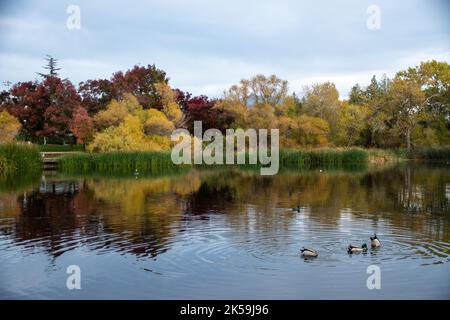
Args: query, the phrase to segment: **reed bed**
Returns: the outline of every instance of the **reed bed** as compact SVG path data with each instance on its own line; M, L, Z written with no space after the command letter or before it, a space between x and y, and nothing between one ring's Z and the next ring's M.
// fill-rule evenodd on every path
M34 172L38 172L41 170L42 164L40 155L39 150L36 146L32 145L13 143L9 143L7 144L0 144L0 176L4 177L5 176L19 174L17 173L24 174Z
M335 168L366 165L368 160L368 152L362 149L354 148L349 149L322 149L300 150L280 150L280 167L303 169L316 168Z
M66 173L101 172L121 173L125 174L137 170L142 173L175 172L187 167L173 164L170 152L107 152L103 153L88 153L74 154L63 156L59 161L59 170Z
M60 171L67 173L87 173L91 172L120 173L126 174L132 172L137 169L141 173L159 173L174 172L186 169L190 165L176 165L172 163L170 152L108 152L106 153L89 153L65 155L60 159L59 164ZM304 150L280 150L280 168L302 169L319 168L345 168L353 166L361 167L367 165L368 154L364 149L326 149ZM249 156L247 153L245 164L236 164L237 167L260 167L260 164L254 165L249 164ZM202 167L209 167L211 166L203 164Z
M70 145L69 144L65 145L47 144L43 145L39 145L38 147L40 152L61 152L80 151L84 151L84 145L80 144Z

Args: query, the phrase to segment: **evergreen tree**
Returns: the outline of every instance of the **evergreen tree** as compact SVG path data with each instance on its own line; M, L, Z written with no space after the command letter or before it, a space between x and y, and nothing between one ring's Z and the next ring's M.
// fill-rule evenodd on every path
M43 78L52 77L57 77L59 74L56 72L62 69L60 68L58 68L57 65L58 59L51 57L53 56L48 55L47 54L45 59L47 62L48 63L44 66L42 67L47 70L48 70L48 74L40 73L36 73L39 75L43 77Z

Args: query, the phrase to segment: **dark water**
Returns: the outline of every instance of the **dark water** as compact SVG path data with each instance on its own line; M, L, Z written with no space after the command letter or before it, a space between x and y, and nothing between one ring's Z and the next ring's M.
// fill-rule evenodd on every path
M29 298L97 298L148 299L181 298L224 299L385 298L450 298L450 166L403 165L398 167L355 172L331 171L283 172L274 177L261 177L258 172L233 170L194 170L182 175L144 178L82 177L65 177L54 173L45 175L35 183L15 185L14 181L0 185L0 298L12 299ZM370 243L369 236L376 231L383 246L364 254L346 254L348 244ZM77 264L81 269L81 290L67 290L66 285L66 267ZM378 265L381 271L381 289L368 290L366 283L369 265ZM319 258L305 261L298 255L301 246L309 246L319 250ZM299 204L302 212L294 214L290 208Z

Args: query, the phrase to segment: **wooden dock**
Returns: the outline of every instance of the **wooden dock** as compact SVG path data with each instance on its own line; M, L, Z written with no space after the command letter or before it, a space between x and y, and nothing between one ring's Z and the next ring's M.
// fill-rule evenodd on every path
M42 160L44 170L57 170L58 166L58 162L61 156L69 154L81 153L77 151L68 151L66 152L40 152Z

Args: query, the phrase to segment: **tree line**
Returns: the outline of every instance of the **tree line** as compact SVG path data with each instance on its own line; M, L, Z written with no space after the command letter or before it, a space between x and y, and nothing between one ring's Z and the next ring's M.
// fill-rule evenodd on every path
M351 146L410 149L419 146L450 146L450 65L446 62L428 61L399 72L391 79L384 76L380 79L373 76L368 86L354 85L346 99L341 99L333 82L317 83L304 87L301 93L291 92L287 81L275 76L257 75L249 79L245 79L225 90L221 98L210 98L205 95L193 96L189 93L170 86L167 74L154 65L136 66L124 72L120 71L113 74L110 79L96 79L82 82L76 87L67 79L63 79L58 75L57 59L47 56L46 73L39 73L39 80L16 83L0 93L0 141L23 140L39 143L85 143L90 151L127 150L163 150L171 148L170 133L176 128L186 128L192 131L194 121L202 120L204 129L216 128L224 132L229 128L280 128L281 147L288 148L337 146Z

